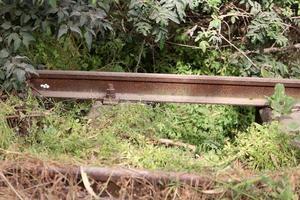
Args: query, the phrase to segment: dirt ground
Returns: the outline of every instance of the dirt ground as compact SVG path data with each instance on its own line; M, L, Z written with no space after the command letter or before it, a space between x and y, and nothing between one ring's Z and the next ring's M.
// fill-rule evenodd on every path
M177 182L170 182L166 183L160 182L154 182L145 178L129 177L121 177L118 179L109 178L105 181L98 181L86 174L75 174L67 169L75 166L66 166L56 163L47 163L40 160L23 155L8 155L6 161L1 162L0 167L0 199L103 199L229 199L241 197L237 199L252 199L250 194L257 192L258 195L277 192L289 186L295 195L299 195L300 179L300 168L266 174L263 177L250 171L235 169L231 169L221 172L202 172L204 178L200 184L190 185ZM63 168L65 172L49 170L54 167L54 168ZM271 185L266 181L267 177L273 181ZM282 182L282 180L288 180L288 182ZM272 187L273 183L277 187ZM240 193L234 190L240 190Z

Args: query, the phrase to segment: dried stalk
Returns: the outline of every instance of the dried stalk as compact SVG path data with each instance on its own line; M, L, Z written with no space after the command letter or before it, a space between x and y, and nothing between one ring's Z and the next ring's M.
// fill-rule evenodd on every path
M0 176L5 182L9 187L15 194L20 200L23 200L23 198L15 189L8 180L2 172L0 172Z
M189 149L194 152L196 151L196 146L190 144L182 143L184 142L175 141L168 139L158 139L157 142L164 145L168 146L172 146L181 147Z

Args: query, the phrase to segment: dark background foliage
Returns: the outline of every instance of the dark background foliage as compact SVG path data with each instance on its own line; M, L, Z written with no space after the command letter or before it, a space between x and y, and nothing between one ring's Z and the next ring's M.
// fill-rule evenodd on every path
M151 0L147 1L131 0L107 0L103 1L69 0L1 0L0 5L0 79L2 90L19 89L25 79L26 73L33 73L35 68L116 71L198 74L248 76L279 77L299 77L300 21L298 0L235 0L231 1L217 0Z

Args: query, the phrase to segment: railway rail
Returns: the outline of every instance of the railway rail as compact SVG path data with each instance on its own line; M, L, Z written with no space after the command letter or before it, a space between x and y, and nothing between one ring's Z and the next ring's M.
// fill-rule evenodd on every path
M113 104L121 101L162 102L185 103L223 104L263 107L267 105L266 96L272 95L274 91L274 86L278 83L284 84L287 94L291 96L300 102L300 80L294 79L284 79L245 77L231 77L209 76L185 75L160 74L138 73L99 72L67 71L40 70L38 76L34 76L29 80L29 84L32 88L34 93L44 97L63 98L86 99L94 99L103 101L106 104Z

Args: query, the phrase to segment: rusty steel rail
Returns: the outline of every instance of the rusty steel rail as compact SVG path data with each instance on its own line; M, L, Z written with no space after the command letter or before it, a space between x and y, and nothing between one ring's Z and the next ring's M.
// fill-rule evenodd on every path
M185 75L134 73L96 72L70 71L57 71L43 70L38 72L39 76L32 77L29 81L34 93L44 97L63 98L86 99L94 99L101 100L105 103L116 103L120 101L163 102L186 103L225 104L236 105L259 106L263 106L267 105L266 96L273 95L275 83L281 83L285 85L286 93L300 102L300 80L294 79L253 78L249 77L231 77L209 76Z
M77 167L51 167L43 168L39 167L33 171L41 171L47 170L50 175L61 174L65 175L69 174L80 178L82 172L86 173L89 177L96 181L106 182L107 180L116 182L121 180L123 178L128 178L138 180L138 179L142 180L146 180L154 184L160 183L161 184L169 184L173 182L178 182L192 186L204 185L212 181L212 175L205 174L205 175L194 174L183 172L176 172L154 171L138 169L122 168L117 168L111 167L113 168L103 167L81 167L83 168Z

